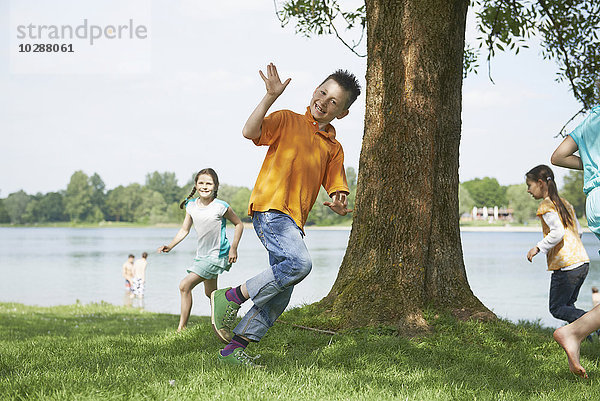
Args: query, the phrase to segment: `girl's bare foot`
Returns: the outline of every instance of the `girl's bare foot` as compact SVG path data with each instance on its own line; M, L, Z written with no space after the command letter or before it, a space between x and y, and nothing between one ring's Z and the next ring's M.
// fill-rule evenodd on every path
M569 330L569 326L563 326L554 331L553 336L555 340L565 351L567 355L570 371L575 374L583 378L588 378L587 373L580 363L580 342Z

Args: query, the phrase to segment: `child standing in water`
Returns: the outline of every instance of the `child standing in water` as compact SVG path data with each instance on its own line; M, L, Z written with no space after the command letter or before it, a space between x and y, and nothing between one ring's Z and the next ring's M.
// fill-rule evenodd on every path
M565 199L559 197L553 171L547 165L539 165L530 170L526 175L526 181L529 193L536 199L543 199L537 211L542 223L544 238L527 253L527 259L531 262L533 257L540 252L545 253L547 257L548 270L552 271L549 299L549 308L551 313L555 318L564 320L570 323L582 316L586 312L574 306L581 287L587 275L589 267L589 258L581 241L580 236L582 232L573 208Z
M593 307L595 307L600 304L600 293L597 287L592 287L592 301Z
M136 260L133 265L133 294L139 298L143 298L145 289L145 273L147 266L147 258L148 254L146 252L142 252L142 257Z
M127 292L131 292L132 290L133 272L133 265L135 257L133 254L129 254L128 259L123 265L122 268L122 275L125 280L125 288Z
M586 215L589 229L600 239L600 190L600 169L598 164L600 160L600 106L593 108L588 116L574 131L569 134L553 153L551 161L554 165L584 171L584 184L583 191L586 195ZM565 351L567 355L570 369L576 375L587 378L587 373L580 363L580 345L583 340L594 331L600 329L600 307L597 306L574 322L558 329L554 333L554 338ZM579 155L574 154L579 150Z
M195 286L204 281L205 296L210 297L211 293L217 289L217 276L224 271L228 271L233 263L237 261L237 249L243 230L243 225L240 219L226 202L216 199L219 183L217 174L213 169L207 168L198 172L195 178L195 185L190 194L181 204L180 209L185 207L186 213L182 226L169 245L160 246L158 253L168 252L184 239L188 234L193 223L198 236L198 242L197 253L192 266L187 269L188 275L181 281L179 286L181 297L181 314L177 332L186 328L192 305L192 291ZM234 237L231 246L225 234L226 224L225 218L234 224ZM191 201L190 199L197 191L199 196Z

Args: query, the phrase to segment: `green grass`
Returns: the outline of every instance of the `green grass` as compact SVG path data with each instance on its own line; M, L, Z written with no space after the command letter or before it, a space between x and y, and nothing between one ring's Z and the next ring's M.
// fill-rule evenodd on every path
M568 371L565 354L551 339L551 331L530 323L515 325L505 321L487 323L459 322L447 316L427 315L433 330L430 335L411 339L396 336L391 328L377 328L348 331L332 336L298 329L286 324L276 324L262 341L249 347L249 354L261 353L260 362L268 367L260 370L221 366L215 356L221 347L210 328L209 318L192 316L189 330L180 334L174 332L179 316L152 313L105 304L77 305L46 308L0 302L0 400L240 400L535 400L600 400L600 343L585 343L582 349L582 360L591 377L586 381L577 378ZM293 311L284 315L285 320L302 324L310 323L310 316L302 312Z

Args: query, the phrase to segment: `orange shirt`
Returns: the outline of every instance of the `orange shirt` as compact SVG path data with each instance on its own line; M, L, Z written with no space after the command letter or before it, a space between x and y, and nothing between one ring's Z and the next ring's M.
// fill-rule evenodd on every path
M261 136L253 141L258 146L265 145L269 148L251 195L248 213L252 215L254 211L278 210L289 215L302 230L322 184L329 195L338 191L349 193L343 162L344 158L342 146L335 138L335 128L330 124L321 132L308 107L307 112L303 115L287 110L275 111L264 119L261 128Z

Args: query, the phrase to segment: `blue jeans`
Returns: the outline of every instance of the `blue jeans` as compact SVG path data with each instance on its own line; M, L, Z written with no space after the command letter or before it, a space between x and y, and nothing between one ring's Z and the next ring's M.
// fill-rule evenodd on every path
M303 233L290 216L281 212L271 210L266 212L254 212L253 217L254 228L260 240L268 252L270 267L246 282L248 293L254 304L233 331L236 334L254 341L260 340L283 312L289 303L294 285L303 280L310 272L312 268L311 259L303 239Z
M549 302L549 309L551 313L555 318L566 321L570 323L576 320L586 312L577 308L574 305L577 300L580 289L588 273L589 267L589 262L584 264L572 270L566 271L557 270L553 272L551 278Z

